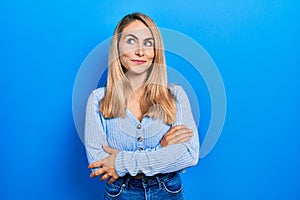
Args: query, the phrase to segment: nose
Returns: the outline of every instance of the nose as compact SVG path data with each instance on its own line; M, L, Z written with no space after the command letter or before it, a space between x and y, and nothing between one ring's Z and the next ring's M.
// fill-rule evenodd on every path
M142 57L140 56L144 56L144 50L142 46L143 45L139 45L135 51L135 53L136 55Z

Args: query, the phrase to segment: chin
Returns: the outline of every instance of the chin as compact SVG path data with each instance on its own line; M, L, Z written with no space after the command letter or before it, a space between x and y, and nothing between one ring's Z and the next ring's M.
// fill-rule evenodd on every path
M150 66L148 65L137 65L139 66L134 66L130 67L130 70L129 70L131 73L139 75L139 74L143 74L149 71Z

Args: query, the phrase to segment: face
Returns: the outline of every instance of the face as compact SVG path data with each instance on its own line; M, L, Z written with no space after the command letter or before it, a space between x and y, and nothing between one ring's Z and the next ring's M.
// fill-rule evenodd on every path
M120 60L122 64L129 73L139 74L146 73L151 65L154 57L154 39L149 29L139 20L135 20L127 25L123 30L119 43L119 48Z

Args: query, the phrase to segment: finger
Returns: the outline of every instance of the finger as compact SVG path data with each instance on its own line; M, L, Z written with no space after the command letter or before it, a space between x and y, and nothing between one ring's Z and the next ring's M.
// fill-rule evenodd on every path
M88 166L89 169L98 168L96 167L101 167L103 165L103 161L101 160L94 162L89 165Z
M101 169L95 171L90 174L90 178L94 178L94 177L102 175L105 171L102 167Z
M187 127L179 127L181 128L174 129L173 134L175 135L176 134L177 135L184 132L189 132L192 130L187 128Z
M177 125L175 126L174 126L170 129L172 132L182 129L187 128L183 125Z
M106 145L104 145L102 146L104 151L107 153L111 154L112 153L112 149Z
M182 134L184 134L188 133L188 134L192 133L192 130L191 129L183 128L179 128L181 129L177 129L173 131L170 135L167 136L171 138L169 139L171 139L178 136Z
M167 144L173 144L177 143L178 139L182 138L181 137L182 134L188 133L188 131L184 129L182 129L174 131L171 135L166 136L165 138L167 142ZM179 137L180 135L180 138Z
M182 136L174 138L173 140L168 143L170 144L178 144L182 143L187 142L190 140L191 136L189 135L187 136Z
M176 132L178 130L186 128L185 126L181 125L175 125L177 126L173 126L166 134L167 135L173 135L175 131Z
M188 142L189 141L191 137L184 137L182 138L175 143L181 143Z
M103 148L106 153L112 154L117 152L117 150L109 147L110 146L104 145L103 144Z
M109 175L107 173L105 174L101 177L101 181L104 181L108 179L109 177Z
M178 136L182 134L188 134L192 133L192 130L190 129L184 128L182 129L176 130L173 134L174 138L176 136Z
M168 145L173 144L175 144L177 141L178 140L176 136L174 134L172 137L171 136L169 140L168 138Z
M108 184L109 184L113 183L116 179L112 177L111 177L109 181L108 180Z
M192 136L192 132L190 131L183 131L181 132L180 132L174 136L173 141L174 142L180 141L184 138L191 138Z

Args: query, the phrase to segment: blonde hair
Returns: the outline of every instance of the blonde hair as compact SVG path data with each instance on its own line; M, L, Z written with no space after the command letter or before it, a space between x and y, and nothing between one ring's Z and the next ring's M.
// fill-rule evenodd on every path
M176 104L173 96L168 88L167 83L166 65L161 35L156 25L152 19L145 15L140 13L134 13L125 16L118 24L115 29L110 48L108 74L106 92L104 98L101 100L100 111L105 118L121 117L125 117L126 115L127 100L132 91L128 79L126 78L124 70L119 58L120 58L118 47L119 41L123 30L127 25L136 20L143 22L148 27L154 38L154 55L153 62L149 69L149 73L144 86L144 93L140 103L141 110L144 116L149 116L155 119L160 119L168 124L174 123L176 118Z

